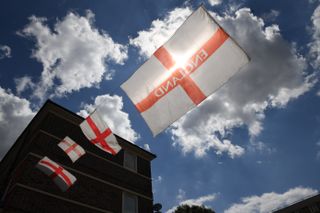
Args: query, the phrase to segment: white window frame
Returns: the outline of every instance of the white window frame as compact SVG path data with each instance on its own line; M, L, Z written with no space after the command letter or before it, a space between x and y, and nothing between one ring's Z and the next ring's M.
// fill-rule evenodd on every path
M137 173L137 169L138 165L137 164L137 156L132 152L125 150L124 151L124 155L123 164L124 168L125 168L132 171ZM134 167L136 168L131 168L125 165L126 159L126 157L128 154L133 156L134 158Z
M125 196L130 196L134 197L136 205L135 213L138 213L138 204L139 206L138 200L138 196L127 192L122 192L122 213L127 213L125 212L124 212L125 200Z

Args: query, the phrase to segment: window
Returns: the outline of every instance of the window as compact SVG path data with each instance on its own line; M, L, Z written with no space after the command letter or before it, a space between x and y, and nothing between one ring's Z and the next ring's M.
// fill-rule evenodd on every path
M137 213L138 211L138 201L137 196L124 192L123 193L122 213Z
M134 154L130 152L125 150L124 155L124 167L134 171L136 172L137 170L137 158Z

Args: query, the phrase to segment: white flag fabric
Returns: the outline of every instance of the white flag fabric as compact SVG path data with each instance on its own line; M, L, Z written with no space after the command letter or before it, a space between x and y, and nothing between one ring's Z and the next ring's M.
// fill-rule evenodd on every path
M85 136L95 145L99 148L106 152L111 153L109 154L115 155L121 150L121 146L118 143L115 136L114 135L111 130L107 125L102 119L97 110L95 110L92 114L87 117L80 125L80 127Z
M195 11L188 18L167 42L158 49L154 53L121 87L127 94L143 117L150 128L154 136L159 133L190 110L199 104L222 85L244 65L250 60L246 54L237 44L215 21L208 13L202 5Z
M84 149L69 137L67 135L58 145L69 157L73 163L75 162L82 156L86 153Z
M44 157L37 163L36 167L51 178L62 191L66 191L68 189L75 183L77 179L69 172L55 162L51 160L47 157Z

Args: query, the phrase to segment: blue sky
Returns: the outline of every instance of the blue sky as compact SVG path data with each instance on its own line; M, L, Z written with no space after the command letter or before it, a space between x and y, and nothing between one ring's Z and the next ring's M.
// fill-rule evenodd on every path
M318 0L272 1L235 0L181 1L41 1L19 1L13 0L0 2L0 133L2 140L0 147L1 158L47 98L77 113L85 115L98 106L104 111L104 118L116 133L142 147L149 149L158 156L152 164L154 200L163 204L163 211L171 212L174 206L184 203L210 206L218 212L267 212L316 193L320 190L320 89L319 85L320 49L320 9ZM142 118L120 86L160 45L166 41L192 11L196 9L202 2L212 15L225 29L250 54L251 62L205 102L169 127L166 131L154 138Z

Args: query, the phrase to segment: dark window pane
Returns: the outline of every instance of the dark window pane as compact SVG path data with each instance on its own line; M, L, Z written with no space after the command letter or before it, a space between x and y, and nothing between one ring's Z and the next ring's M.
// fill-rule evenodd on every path
M123 213L136 213L138 208L137 207L137 197L135 195L127 194L129 193L124 193L123 200L124 198L123 205Z
M134 171L137 171L137 165L136 167L137 157L135 155L127 151L125 151L124 156L124 167L125 167Z

